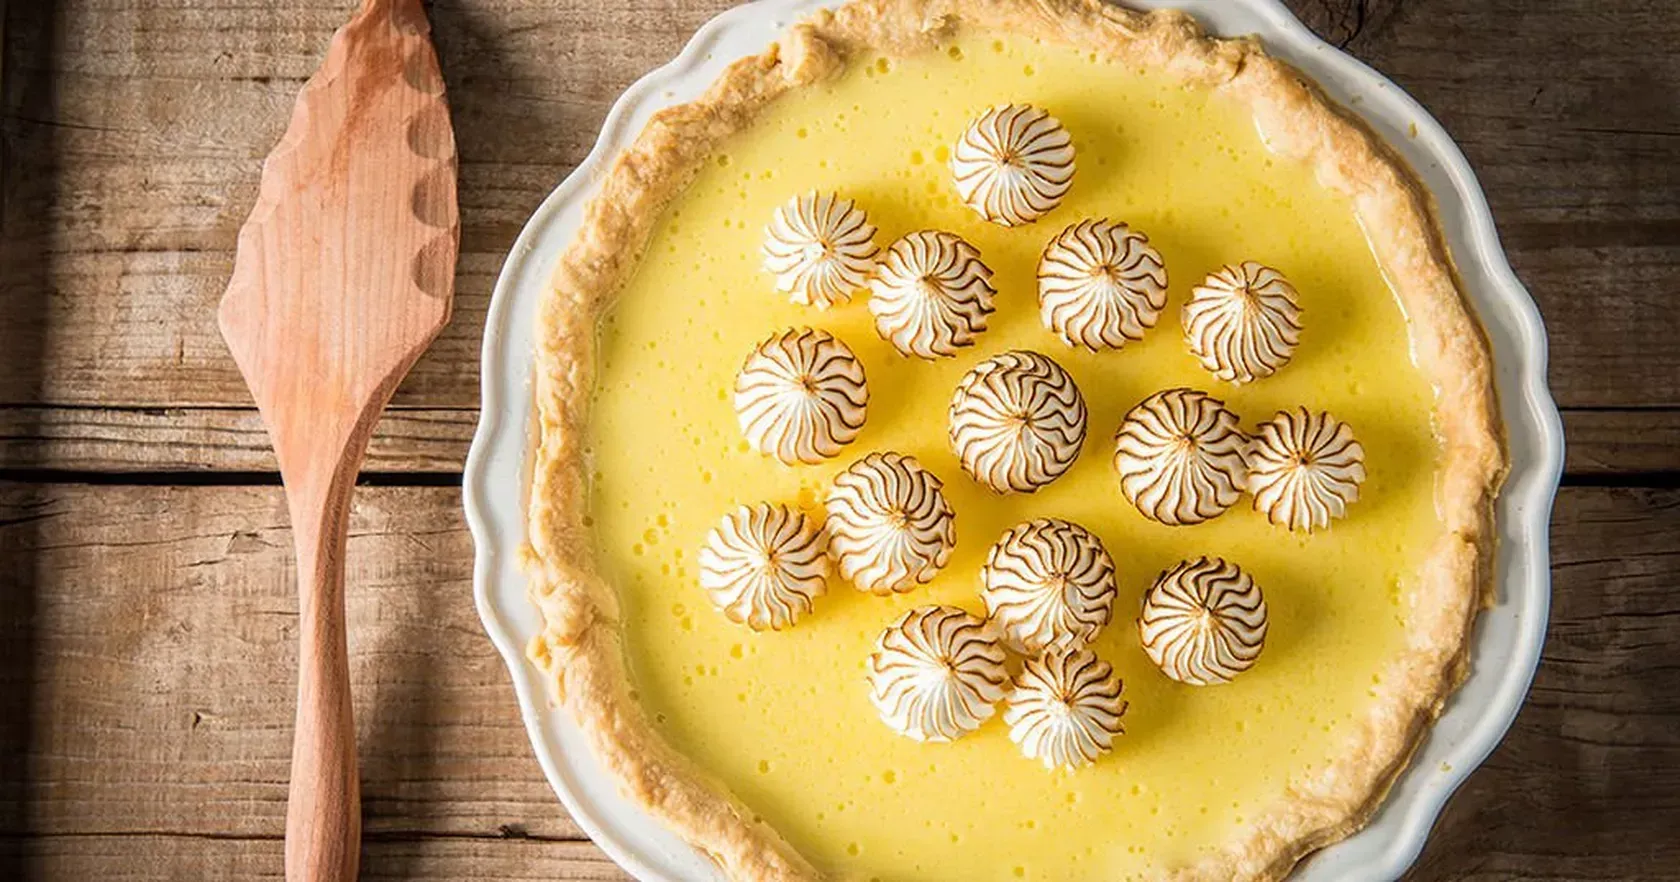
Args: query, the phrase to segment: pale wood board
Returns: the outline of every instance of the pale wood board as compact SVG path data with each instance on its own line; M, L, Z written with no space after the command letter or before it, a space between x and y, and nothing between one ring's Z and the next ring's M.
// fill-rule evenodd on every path
M251 409L235 407L77 407L22 406L0 409L0 469L100 472L273 472L276 464L259 416ZM1667 471L1680 467L1680 415L1667 409L1601 410L1566 410L1566 474L1583 477ZM479 417L476 409L405 408L387 411L376 430L363 471L385 475L418 474L438 476L460 473Z
M0 326L36 331L29 345L0 354L0 404L244 405L249 399L215 332L212 307L229 273L234 233L254 199L258 164L279 135L295 92L351 4L346 0L294 3L200 0L158 6L111 0L69 1L13 11L4 130L12 148L0 259L0 284L23 293L0 300ZM1615 15L1599 0L1559 0L1542 4L1453 0L1408 4L1299 2L1320 23L1326 6L1373 7L1349 46L1413 92L1457 137L1482 177L1515 264L1553 326L1572 329L1553 340L1553 381L1565 406L1680 406L1680 313L1666 307L1668 293L1680 288L1680 188L1675 164L1680 103L1662 99L1680 90L1680 20L1659 3L1621 0ZM672 56L695 27L728 4L717 0L535 2L531 0L453 0L434 4L433 17L459 135L463 232L455 321L397 394L399 405L467 408L476 401L476 352L491 283L512 238L537 204L590 147L611 99L635 78ZM1565 44L1572 55L1568 77L1557 76L1556 55Z
M0 567L29 575L9 591L0 686L0 747L28 770L0 800L15 813L0 852L0 879L8 854L34 878L244 878L276 872L283 819L296 623L288 534L279 488L58 485L0 486ZM1680 878L1680 841L1670 835L1680 768L1671 646L1680 635L1680 489L1566 488L1559 499L1555 533L1556 599L1547 653L1529 702L1503 746L1452 802L1415 876L1419 879ZM349 621L368 836L367 871L374 878L615 878L562 811L532 758L501 660L481 632L470 592L470 539L459 519L455 488L377 488L358 491L349 544Z
M295 657L296 606L285 514L260 422L215 331L213 306L231 271L233 235L255 198L258 166L282 130L294 96L355 0L0 0L0 480L0 659L0 879L240 879L278 877ZM1531 699L1505 743L1450 804L1413 879L1679 879L1680 679L1670 649L1680 641L1680 312L1680 72L1680 19L1666 0L1289 0L1310 25L1400 82L1453 132L1481 178L1515 268L1539 301L1551 332L1552 385L1566 409L1570 483L1562 493L1554 522L1555 604L1550 643ZM470 551L454 484L476 419L479 334L494 277L523 220L588 150L610 103L633 79L670 57L725 0L439 0L431 5L460 145L463 242L453 323L406 384L377 431L367 466L381 485L359 490L349 556L351 646L365 792L368 879L624 879L565 816L532 758L505 673L471 608Z
M279 835L283 821L297 651L295 570L284 502L279 487L146 487L13 486L0 495L0 552L6 572L34 572L12 595L31 594L32 658L9 658L0 678L28 677L29 720L4 714L29 735L31 766L51 773L20 795L29 831L42 834L161 833L255 837ZM348 545L347 610L368 832L495 837L506 824L550 839L580 837L541 776L517 711L506 669L478 623L471 596L472 549L455 488L360 488Z

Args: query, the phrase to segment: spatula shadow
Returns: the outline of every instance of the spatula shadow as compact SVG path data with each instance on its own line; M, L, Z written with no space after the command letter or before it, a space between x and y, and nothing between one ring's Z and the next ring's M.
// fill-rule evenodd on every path
M62 128L53 124L58 92L50 61L62 43L61 17L52 3L3 3L4 68L0 78L0 234L0 323L6 345L0 347L0 407L12 411L3 422L9 434L25 443L0 447L0 474L47 466L39 440L43 433L36 414L43 395L44 360L50 328L50 303L55 274L50 235L57 201ZM41 522L54 515L52 495L39 488L7 482L0 486L0 632L0 842L0 879L38 879L27 837L40 832L34 810L42 783L32 776L31 749L41 742L38 687L37 564Z
M533 212L568 169L568 150L557 134L590 128L593 122L573 118L561 96L533 91L530 71L522 72L509 53L506 30L518 24L501 15L452 1L428 4L434 42L443 71L460 170L461 262L455 278L456 310L452 321L467 324L449 337L476 340L482 331L486 259L498 263L511 247L524 218ZM446 729L448 711L435 688L444 666L451 664L431 627L446 618L443 607L463 600L440 595L441 588L423 585L393 626L358 628L355 616L351 622L352 656L379 659L384 671L401 671L400 678L356 670L364 822L363 865L396 879L420 874L428 862L419 840L429 833L499 836L534 825L530 818L486 818L483 829L461 830L440 787L450 773L442 761L439 733ZM430 355L469 371L477 360L453 351ZM551 174L530 174L533 155L539 168L553 165ZM356 584L346 586L353 610L356 606ZM519 149L518 162L510 161L509 149ZM373 646L357 649L359 640L370 640Z

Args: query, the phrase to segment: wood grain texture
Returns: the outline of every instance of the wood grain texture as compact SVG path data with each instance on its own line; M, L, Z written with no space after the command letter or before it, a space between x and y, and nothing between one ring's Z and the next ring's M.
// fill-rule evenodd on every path
M1565 411L1563 417L1567 441L1565 470L1571 478L1606 478L1621 475L1673 475L1680 472L1680 414L1670 409L1647 410L1633 409L1600 411Z
M235 230L255 196L257 165L282 129L290 100L351 3L341 0L301 4L203 0L160 7L117 0L64 0L58 14L13 11L2 131L11 148L0 242L0 284L21 294L0 301L0 325L39 338L0 369L0 403L239 407L249 399L215 334L209 311L230 270ZM1414 93L1456 135L1481 177L1515 265L1553 327L1553 382L1562 404L1579 407L1680 406L1680 314L1665 307L1667 294L1680 288L1680 105L1662 98L1680 91L1680 20L1650 0L1352 2L1296 0L1308 19ZM671 56L697 25L727 5L723 0L581 0L560 4L513 0L438 0L431 9L460 136L463 241L456 320L398 392L399 405L468 408L476 401L476 350L491 282L520 224L592 143L610 100L634 79ZM1556 76L1554 58L1565 44L1573 56L1568 78ZM1367 9L1362 20L1324 10Z
M244 405L250 403L212 324L213 305L229 274L236 229L255 199L258 165L280 135L296 92L352 5L348 0L298 4L217 0L164 7L113 0L78 0L13 15L4 133L17 159L6 168L8 199L0 226L0 285L32 295L0 299L0 326L27 329L39 342L26 356L0 361L0 403L195 405ZM516 233L536 206L592 145L610 102L634 79L672 56L698 25L728 5L717 0L634 4L602 0L560 5L519 0L436 3L431 12L457 130L463 236L455 320L398 392L398 405L464 407L477 403L477 349L491 283Z
M77 472L275 472L277 465L259 415L252 409L236 407L84 407L0 406L0 469L46 469ZM460 474L478 417L477 410L401 409L386 411L375 428L363 472Z
M169 834L190 837L278 838L283 828L298 623L291 538L279 487L123 487L6 485L0 492L0 568L24 577L6 590L0 674L0 762L25 750L28 779L0 778L0 812L17 811L0 829L50 836ZM346 578L350 660L363 779L365 825L370 838L399 836L580 838L540 774L512 696L507 672L476 617L471 595L472 548L455 488L374 488L359 489L350 523Z
M236 230L256 198L259 163L280 136L295 96L356 0L0 0L0 470L37 479L79 472L136 486L0 484L0 762L0 879L239 879L279 877L297 618L284 505L277 487L144 486L180 472L265 481L275 462L211 316L231 269ZM1652 483L1669 489L1565 488L1554 519L1555 603L1553 628L1534 692L1507 741L1449 804L1413 880L1680 879L1673 829L1680 824L1680 679L1671 648L1680 642L1680 489L1680 313L1669 303L1680 282L1680 21L1665 0L1287 0L1314 28L1401 83L1457 137L1484 185L1513 264L1540 304L1551 332L1552 380L1569 430L1569 472L1584 483ZM347 559L350 645L364 791L364 875L378 879L622 879L559 807L531 755L505 673L470 606L470 546L452 487L375 487L359 490ZM454 321L401 388L373 440L368 469L421 480L457 474L476 415L478 339L494 277L523 220L588 150L610 103L633 79L669 58L726 0L434 0L431 10L459 138L462 238Z
M289 882L355 882L360 857L361 800L347 654L344 561L350 499L375 424L399 382L448 321L459 239L455 143L440 70L421 0L364 0L355 16L335 32L324 61L299 92L287 129L263 163L258 199L238 234L234 269L217 311L218 324L269 430L288 501L297 559L299 668L285 838L285 872Z
M65 880L99 879L103 882L148 882L167 879L201 882L240 882L284 878L279 871L281 843L273 839L225 839L147 834L115 836L97 834L73 838L45 837L22 840L0 840L0 866L17 865L24 879ZM361 880L422 880L426 882L514 882L627 882L631 879L589 842L387 837L369 834L364 843Z
M1680 626L1680 490L1566 489L1559 497L1553 530L1554 586L1552 616L1545 653L1527 702L1505 741L1446 808L1413 878L1490 882L1497 880L1672 880L1680 878L1680 725L1680 674L1674 654Z
M223 487L182 488L0 485L0 568L28 575L4 594L8 615L0 618L0 747L15 766L3 780L0 878L247 878L277 873L284 804L289 708L297 619L279 488ZM1546 656L1528 704L1505 743L1454 799L1413 879L1680 879L1680 843L1671 834L1680 782L1680 704L1671 652L1680 635L1680 491L1566 487L1559 499L1554 533L1555 609ZM352 516L348 564L351 655L367 824L366 871L374 878L618 878L564 816L531 756L501 661L483 635L470 596L470 539L460 521L455 488L363 488ZM7 859L39 875L9 875Z
M47 470L77 472L274 472L277 466L259 417L253 410L236 407L20 407L0 407L0 470ZM1565 473L1572 479L1680 471L1680 415L1669 409L1639 410L1570 410L1563 413L1567 437ZM363 471L393 475L455 475L461 472L478 418L478 410L423 408L386 411L376 428Z

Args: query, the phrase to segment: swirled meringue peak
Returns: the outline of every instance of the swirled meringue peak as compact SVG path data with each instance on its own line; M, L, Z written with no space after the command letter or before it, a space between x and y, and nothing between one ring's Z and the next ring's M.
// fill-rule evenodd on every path
M904 355L931 359L955 355L959 348L972 345L977 335L987 330L989 314L994 311L995 290L991 284L992 270L981 261L977 248L949 232L926 230L909 233L889 246L871 283L872 295L868 303L879 334Z
M1158 392L1130 410L1117 433L1115 461L1124 494L1146 517L1171 526L1196 524L1218 516L1237 502L1245 485L1247 439L1239 429L1237 416L1208 394L1184 387Z
M1221 380L1244 384L1273 374L1291 359L1299 341L1301 312L1295 288L1276 270L1251 260L1234 267L1229 265L1214 273L1194 289L1182 313L1187 345L1204 367Z
M863 366L848 346L824 330L801 327L774 334L756 347L746 360L736 377L734 403L742 431L752 447L785 463L816 463L836 455L861 432L867 414L868 392Z
M1122 223L1100 220L1083 220L1063 230L1046 245L1038 266L1040 313L1043 324L1070 346L1081 346L1094 351L1104 348L1119 349L1129 342L1140 340L1148 329L1154 327L1167 302L1167 275L1161 255L1148 241L1148 237Z
M765 269L774 276L777 290L787 293L794 303L825 309L849 301L853 292L865 288L879 249L875 242L876 227L868 222L866 214L854 202L832 194L813 191L796 196L778 208L766 230L763 248Z
M954 515L942 492L942 482L911 457L889 452L869 454L836 476L826 501L829 550L841 574L858 589L881 595L904 592L932 579L948 562L955 544Z
M980 618L964 610L948 606L926 606L910 610L881 633L869 661L870 697L885 723L895 731L921 742L948 742L974 730L993 715L1008 683L1004 652Z
M826 591L830 567L824 535L816 523L802 513L785 505L760 504L739 507L711 530L699 554L700 582L715 606L731 620L757 630L779 630L793 624L812 609L814 599Z
M1004 716L1011 738L1028 758L1040 760L1047 769L1073 768L1089 764L1112 749L1114 738L1124 731L1120 721L1128 706L1122 696L1123 684L1111 665L1086 648L1053 646L1041 655L1026 661L1008 696Z
M1069 190L1075 170L1075 153L1068 130L1045 110L1031 105L1012 104L988 110L965 130L952 152L951 164L959 196L971 208L990 222L1009 227L1033 222L1058 206Z
M1151 659L1173 680L1199 686L1225 683L1254 665L1262 650L1268 628L1268 610L1259 587L1245 571L1223 559L1203 557L1193 561L1185 561L1162 573L1145 595L1139 624L1141 644Z
M1306 532L1329 526L1331 521L1345 516L1347 505L1357 500L1360 484L1365 480L1364 451L1347 424L1324 412L1313 414L1302 408L1294 412L1281 412L1257 429L1250 455L1249 487L1255 509L1265 514L1271 523Z
M1080 646L1088 643L1109 620L1116 593L1114 563L1100 539L1080 525L1059 519L1047 518L1027 521L1009 530L990 549L981 573L982 595L989 617L1011 649L1027 654L1035 653L1050 645Z
M980 362L959 383L949 409L949 439L964 468L975 480L998 493L1033 492L1057 479L1076 461L1086 435L1087 411L1082 395L1069 374L1053 360L1036 352L1020 350L1002 353Z

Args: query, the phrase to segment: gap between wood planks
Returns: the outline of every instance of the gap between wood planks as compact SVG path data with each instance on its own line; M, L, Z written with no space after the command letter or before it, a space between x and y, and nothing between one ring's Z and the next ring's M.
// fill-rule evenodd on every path
M0 783L1 878L34 878L5 872L8 858L46 878L276 878L283 810L293 643L284 505L276 487L138 488L16 484L0 488L0 548L28 561L12 602L28 599L6 647L29 663L0 665L0 695L19 710L0 714L24 771ZM1450 803L1412 879L1487 882L1533 877L1537 861L1554 878L1668 878L1650 868L1680 867L1680 844L1670 840L1677 704L1670 654L1680 617L1671 588L1680 572L1680 490L1579 488L1559 493L1554 529L1554 623L1531 697L1504 743ZM458 516L459 491L449 488L369 488L353 513L350 610L364 762L368 878L624 879L562 813L532 758L522 721L508 696L503 661L481 632L471 597L471 542Z
M267 437L256 410L245 406L58 405L0 405L0 479L20 483L75 483L146 486L268 486L280 483ZM1567 439L1563 486L1628 487L1672 487L1680 485L1680 406L1562 407ZM459 486L466 452L479 419L476 407L396 408L386 411L373 440L358 483L365 486Z
M244 842L284 842L284 833L227 833L137 829L133 830L66 831L29 832L0 831L0 842L61 839L156 838ZM532 833L519 824L502 824L497 832L394 830L363 831L362 841L375 843L416 842L439 840L501 841L514 840L561 843L592 842L586 835L555 835Z
M0 481L24 484L79 484L111 486L279 486L282 482L278 472L256 471L90 471L48 468L7 468L0 468ZM357 486L393 487L457 487L462 485L462 472L409 472L363 471L358 474Z

